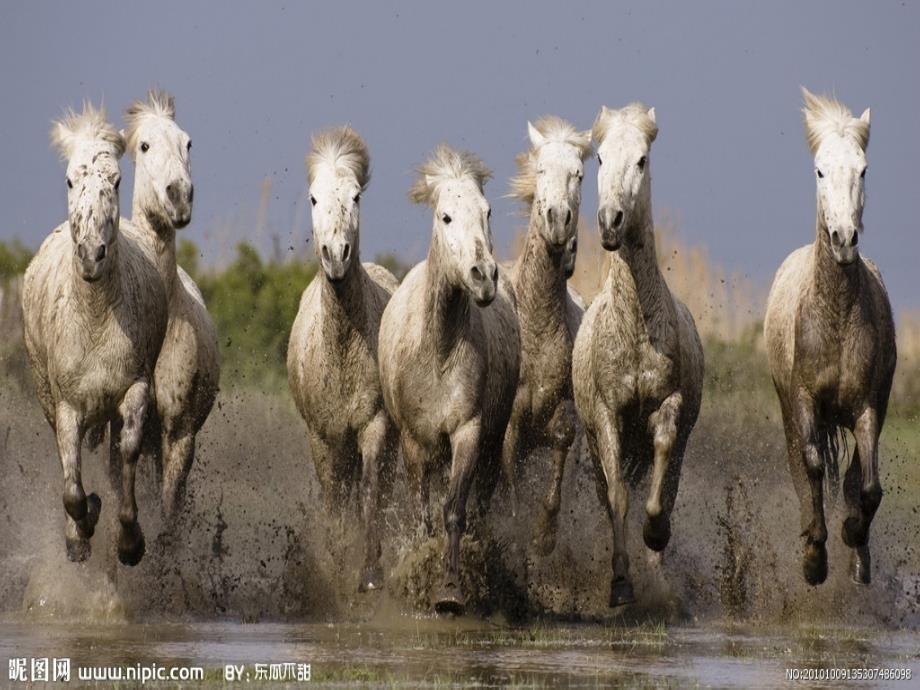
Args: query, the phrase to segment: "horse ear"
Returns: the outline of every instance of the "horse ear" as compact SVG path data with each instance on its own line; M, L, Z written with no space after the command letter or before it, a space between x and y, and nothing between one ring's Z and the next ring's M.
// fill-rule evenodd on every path
M649 118L652 122L657 124L656 119L655 107L651 107L648 111L647 114Z
M870 123L870 108L866 108L860 117L860 120L864 122L867 125L871 124Z
M533 148L538 148L544 144L546 139L542 133L528 120L528 135Z
M74 140L74 132L63 121L57 120L53 122L49 135L52 146L58 152L62 159L67 160L70 158L72 152Z

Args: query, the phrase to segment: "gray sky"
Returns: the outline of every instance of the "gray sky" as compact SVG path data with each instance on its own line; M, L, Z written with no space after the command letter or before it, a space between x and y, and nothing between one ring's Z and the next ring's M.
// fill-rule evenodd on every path
M386 250L417 260L425 254L430 233L430 212L411 206L406 198L413 168L442 140L476 151L496 172L487 188L498 247L505 251L521 219L505 195L515 153L526 146L526 119L556 113L587 129L601 104L617 107L637 98L655 106L661 131L653 149L653 202L659 218L667 210L688 242L707 246L713 259L766 285L785 255L814 236L814 180L800 122L800 83L817 92L833 91L857 113L872 106L866 228L860 247L880 265L896 310L920 306L917 275L920 244L916 212L920 134L920 6L917 2L673 3L474 2L426 3L164 2L4 2L0 14L0 206L3 210L0 239L17 237L34 247L64 217L66 206L63 168L46 143L49 123L66 106L103 98L116 122L129 101L158 84L176 95L179 123L194 139L195 216L185 233L203 247L206 262L229 258L238 239L248 239L268 250L270 239L253 237L263 178L273 180L267 219L284 246L303 247L309 232L303 161L311 130L348 121L369 140L374 177L362 203L362 251L365 258ZM596 166L588 165L581 216L592 223L596 209ZM124 160L123 210L130 210L131 162Z

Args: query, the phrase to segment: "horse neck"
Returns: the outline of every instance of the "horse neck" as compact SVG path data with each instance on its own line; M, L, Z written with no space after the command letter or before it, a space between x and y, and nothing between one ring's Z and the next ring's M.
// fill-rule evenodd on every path
M851 265L840 265L834 258L829 236L820 204L816 217L816 236L814 246L814 257L811 280L811 288L812 296L820 313L828 320L835 322L849 311L857 299L860 285L858 265L859 259Z
M333 347L347 342L355 335L364 331L367 319L366 310L365 284L366 272L356 253L348 270L342 280L335 282L328 280L324 274L318 279L322 280L321 295L321 307L323 315L322 328L323 338Z
M152 242L154 250L157 270L163 281L168 295L172 295L173 291L178 284L176 253L176 230L171 224L164 222L159 215L146 209L135 196L132 206L132 221L139 231L147 236Z
M469 297L464 289L449 282L439 241L436 234L432 240L426 263L425 308L425 321L429 337L423 340L432 343L438 363L443 363L453 350L469 320L470 310Z
M635 285L640 308L644 319L648 323L663 314L662 305L667 304L668 289L658 267L657 260L653 221L650 213L646 213L637 221L640 223L638 231L641 237L641 243L624 242L619 251L630 272Z
M514 266L515 295L522 320L527 322L530 327L542 332L550 332L559 326L564 320L566 300L566 279L563 264L564 252L551 253L544 239L540 236L539 227L541 220L538 214L532 211L524 247Z
M71 294L75 301L80 318L86 323L98 325L107 320L114 305L120 301L121 275L121 267L118 254L117 242L112 245L112 253L109 258L111 265L108 271L99 280L89 283L80 276L75 261L72 265L71 278Z

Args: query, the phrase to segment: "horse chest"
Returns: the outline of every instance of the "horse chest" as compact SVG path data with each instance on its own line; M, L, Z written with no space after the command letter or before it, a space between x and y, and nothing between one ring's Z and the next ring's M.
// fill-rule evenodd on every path
M379 381L375 359L367 348L358 343L354 343L335 352L325 351L323 357L309 359L322 364L313 368L312 380L307 383L306 388L309 393L308 407L311 411L312 425L317 431L325 436L337 436L349 430L359 430L369 422L381 405Z
M675 356L661 345L670 341L660 338L654 338L634 309L611 309L605 331L611 335L598 345L597 354L605 380L600 387L613 408L619 408L636 404L643 407L659 402L669 395L677 388Z
M63 355L57 358L52 376L60 396L84 412L88 420L93 420L108 414L115 408L129 386L145 374L145 364L135 345L122 330L110 321L104 327L95 329L91 333L75 330L67 330L58 341L57 351Z

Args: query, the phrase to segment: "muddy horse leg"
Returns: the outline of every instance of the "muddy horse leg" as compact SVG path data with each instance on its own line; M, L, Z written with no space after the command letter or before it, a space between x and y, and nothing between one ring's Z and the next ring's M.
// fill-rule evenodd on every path
M811 519L803 533L806 539L803 561L803 573L807 582L814 586L822 583L826 580L828 570L826 549L827 531L824 510L823 483L825 470L823 455L818 437L815 404L809 395L803 391L798 394L795 409L795 424L800 450L799 462L803 465L810 489L811 509Z
M859 584L869 584L871 580L871 561L869 547L869 532L870 526L882 498L882 493L878 472L878 441L880 430L876 411L869 407L857 418L854 431L857 447L844 481L844 493L848 508L849 515L844 522L842 532L843 541L853 549L851 560L851 578Z
M381 548L381 530L383 519L384 499L388 492L389 477L392 471L392 458L393 436L390 423L385 412L381 410L362 431L358 440L362 462L361 493L361 504L365 541L365 553L363 570L358 588L361 592L380 588L383 580L383 572L380 564Z
M91 555L90 539L93 535L101 507L101 499L94 493L87 497L83 489L81 473L81 450L84 428L78 412L66 403L60 403L57 408L55 418L56 440L64 477L63 503L67 517L65 532L65 539L68 559L72 561L84 561Z
M429 495L429 482L428 461L424 448L413 439L406 434L401 434L400 442L405 462L408 489L411 497L415 499L418 520L416 524L422 528L424 536L429 538L433 536L434 532Z
M521 401L524 395L519 390L512 409L510 420L506 427L502 443L501 466L504 482L508 492L512 518L517 515L518 505L518 499L516 482L517 466L521 449L521 426L523 415Z
M562 484L566 459L575 437L576 425L576 414L572 400L565 400L557 406L548 426L548 434L551 444L552 474L548 492L543 502L543 509L538 518L535 540L541 553L545 556L550 554L555 548L557 535L558 519L561 503Z
M187 429L177 431L164 427L162 454L162 466L161 502L165 520L169 524L183 507L185 493L186 481L194 459L195 449L195 436L193 430Z
M598 412L599 420L596 431L597 455L594 462L599 463L606 492L606 505L613 532L612 549L612 566L613 572L609 604L611 608L631 603L635 600L629 572L629 559L626 548L626 518L628 511L628 491L622 469L622 419L604 409Z
M668 543L671 535L670 514L676 492L676 487L671 491L665 491L665 483L674 484L674 474L671 470L672 455L677 439L682 397L680 393L674 393L665 399L656 412L649 417L649 429L653 438L654 456L653 469L648 498L646 504L646 518L643 528L643 536L646 546L654 551L662 551Z
M443 510L443 517L448 540L444 564L444 577L435 601L435 609L439 613L463 614L465 602L460 583L460 541L466 526L466 503L478 459L481 427L479 418L474 418L457 429L451 436L452 460L448 490Z
M138 513L135 492L136 465L140 451L143 429L149 398L149 390L147 382L136 382L128 390L119 407L119 413L122 425L120 443L122 458L122 480L121 503L119 513L120 528L117 547L118 557L123 564L133 566L139 563L145 553L145 540L138 521Z

